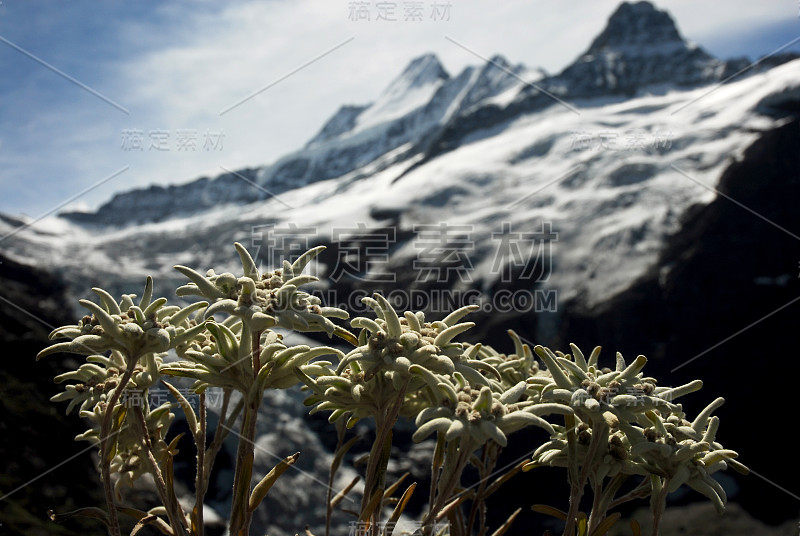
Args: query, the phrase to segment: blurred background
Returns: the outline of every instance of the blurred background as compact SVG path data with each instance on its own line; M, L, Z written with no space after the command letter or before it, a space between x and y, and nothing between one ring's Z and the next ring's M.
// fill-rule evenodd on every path
M800 19L796 2L701 1L621 2L478 1L174 2L163 4L4 2L0 2L0 331L4 350L0 380L0 534L72 534L97 525L51 524L45 514L103 502L89 449L71 440L82 425L47 399L61 390L51 378L71 365L67 359L34 360L52 327L76 321L76 300L97 285L116 295L139 292L148 273L171 303L182 279L171 266L236 271L235 240L244 244L265 269L318 244L329 248L311 268L321 281L310 288L328 303L366 314L359 298L380 290L400 309L424 310L433 320L464 304L480 304L467 339L512 352L506 330L514 329L528 342L565 350L571 341L587 351L600 344L609 363L616 351L650 358L646 372L670 386L701 378L706 386L683 401L688 413L696 413L717 396L725 396L719 440L754 471L750 476L725 475L730 511L720 519L691 491L670 496L675 514L665 520L665 532L795 534L800 511L797 463L792 454L800 292L800 159L800 55ZM267 425L258 444L281 457L305 448L303 473L281 479L282 491L256 518L254 533L295 534L307 524L319 531L321 487L335 436L321 419L307 417L298 391L273 399ZM524 511L511 533L537 533L556 526L526 505L543 502L566 508L563 472L544 469L515 477L496 499L490 525L496 528L518 504ZM398 431L397 472L427 478L426 446L411 445L412 424ZM527 456L546 438L521 431L503 455L501 466ZM225 517L228 466L223 458L209 506ZM192 446L183 448L189 468Z

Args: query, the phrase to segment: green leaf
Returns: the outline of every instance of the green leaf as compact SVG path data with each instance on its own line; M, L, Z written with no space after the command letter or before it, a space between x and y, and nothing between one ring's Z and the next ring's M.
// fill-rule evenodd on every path
M567 517L566 513L554 507L542 504L535 504L530 508L535 512L551 516L566 522Z
M593 350L589 357L586 364L590 367L597 367L599 356L602 350L602 346L596 346Z
M588 364L585 359L584 355L577 345L570 343L570 346L574 360L575 364L579 367L584 371L588 371Z
M378 304L378 313L383 318L386 323L387 336L397 338L402 334L402 328L395 310L387 300L380 294L377 293L373 295Z
M358 347L358 340L354 334L347 330L337 325L334 330L333 335L334 335L348 342L354 346Z
M574 386L567 377L556 361L556 357L551 350L540 345L537 345L534 350L544 362L554 381L559 388L566 389L570 389Z
M50 520L57 523L61 523L74 517L83 517L99 519L108 526L110 522L108 515L104 510L96 507L85 507L61 514L57 514L52 510L48 510L47 513Z
M702 380L695 380L684 385L661 392L657 396L662 399L670 402L675 399L698 390L702 388L703 384Z
M146 279L146 283L143 295L140 301L139 307L144 310L147 309L150 304L152 299L153 287L153 281L152 277L148 275Z
M369 501L365 507L362 511L359 516L358 521L365 522L369 520L373 513L379 506L382 501L384 494L383 488L378 487L374 492Z
M242 244L235 242L234 246L238 253L242 264L244 275L256 281L259 279L259 273L256 265L252 257L247 250Z
M120 308L115 299L106 291L101 288L95 287L91 290L96 293L101 300L107 312L111 314L121 314Z
M80 304L94 314L95 318L99 321L100 325L107 335L115 338L121 335L120 329L117 323L106 310L93 302L86 300L79 300Z
M253 512L266 496L270 489L280 476L290 467L295 464L301 453L298 452L285 458L274 467L254 488L250 496L248 503L248 511Z
M467 315L480 309L480 306L476 305L468 305L460 308L454 311L445 317L441 322L447 326L453 326L457 324L461 319Z
M148 305L146 309L142 312L146 318L148 318L153 315L155 315L158 309L167 303L167 299L163 297L160 297Z
M588 528L587 525L587 518L585 513L579 512L577 516L578 522L577 526L578 532L577 530L578 536L586 536Z
M617 512L614 512L605 519L598 525L594 531L591 536L604 536L616 523L621 517L621 513Z
M212 299L226 298L227 296L206 278L190 268L181 265L177 265L173 268L180 272L192 281L196 285L196 289L188 285L181 286L176 292L177 296L183 296L197 294Z
M521 511L521 508L517 508L498 529L493 532L491 536L503 536L510 528L512 524Z
M302 272L308 264L310 262L323 251L327 248L324 246L318 246L311 249L302 254L300 257L291 264L291 268L292 274L296 276Z
M196 311L206 307L210 304L205 301L200 301L185 307L169 317L169 321L171 325L176 326L181 324L188 319L191 314Z
M360 480L361 476L357 476L339 492L333 497L329 506L331 510L337 507L352 489Z
M341 465L342 460L346 454L361 438L361 436L354 436L340 447L336 452L334 458L332 462L330 471L332 474L336 472Z
M475 322L465 322L448 327L440 332L434 339L434 345L442 347L448 344L453 338L475 326Z
M200 429L197 418L193 409L190 404L181 392L171 384L161 379L161 383L169 390L179 403L184 412L189 428L193 436L198 442L199 445L201 440L198 436Z
M405 509L418 483L414 482L406 489L391 514L384 533L384 536L391 536L394 528L402 513ZM409 474L406 473L403 478Z
M384 493L384 501L390 498L399 487L405 479L409 476L410 472L406 472L398 478Z
M127 406L121 405L116 407L116 412L112 417L111 430L107 439L108 443L106 449L105 462L110 463L116 454L118 449L118 436L127 413Z

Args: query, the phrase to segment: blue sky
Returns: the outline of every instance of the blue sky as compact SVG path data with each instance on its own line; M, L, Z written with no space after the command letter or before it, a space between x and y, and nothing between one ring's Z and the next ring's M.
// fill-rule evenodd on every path
M586 48L619 3L614 0L507 0L494 6L483 0L450 0L449 20L431 20L434 5L449 2L422 0L423 22L403 22L406 1L395 1L397 22L377 21L376 1L366 3L372 20L350 20L352 1L336 0L207 1L129 2L2 0L0 10L0 212L38 217L57 208L94 208L118 191L137 186L183 182L233 169L266 164L303 145L342 104L364 104L374 99L411 59L429 51L437 54L451 75L481 60L445 39L446 35L487 57L500 53L512 62L559 72ZM721 58L741 55L758 58L800 36L797 0L705 0L664 0L655 4L673 14L683 35Z

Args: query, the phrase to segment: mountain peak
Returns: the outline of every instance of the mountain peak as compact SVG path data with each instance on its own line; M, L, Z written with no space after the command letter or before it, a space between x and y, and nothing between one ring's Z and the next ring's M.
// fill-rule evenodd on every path
M559 85L567 87L571 97L592 97L601 95L618 94L632 95L648 86L665 85L684 87L703 84L719 80L719 76L724 70L724 64L700 48L690 44L682 38L672 17L665 11L659 10L651 2L641 1L635 3L623 2L610 17L605 28L594 40L587 51L559 75Z
M443 80L447 80L449 76L436 55L429 53L413 59L398 77L391 83L390 88L395 87L402 86L409 89L423 86Z
M608 51L628 52L656 47L672 46L678 48L686 48L687 44L681 36L672 17L665 11L660 10L647 0L634 3L623 2L610 17L605 28L592 43L587 53L593 55Z
M355 130L361 130L400 118L427 104L441 86L451 78L434 54L426 54L412 60L406 67L384 90L375 102L356 118Z

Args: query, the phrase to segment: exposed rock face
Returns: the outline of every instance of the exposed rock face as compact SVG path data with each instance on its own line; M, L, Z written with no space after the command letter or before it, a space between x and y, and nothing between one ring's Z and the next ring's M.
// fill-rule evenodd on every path
M125 226L153 222L158 222L194 213L227 203L244 204L267 198L271 195L256 184L256 170L245 169L221 175L214 179L201 178L186 184L165 186L153 185L145 189L137 189L116 194L111 200L103 205L94 213L74 212L60 215L75 222L104 226Z
M635 3L623 3L610 18L605 29L593 42L587 51L577 59L575 63L563 71L554 83L563 85L571 98L593 96L599 94L634 94L640 89L657 84L668 84L672 86L686 86L718 81L725 68L725 62L718 60L701 49L688 43L681 37L673 20L668 13L657 9L649 2L644 1Z
M454 117L446 125L437 139L433 140L425 147L427 160L458 147L470 134L499 125L523 114L536 112L553 106L568 105L575 100L585 100L603 97L624 98L648 92L661 93L670 89L683 89L726 81L734 77L761 71L797 58L797 54L776 55L754 64L746 58L723 60L716 58L683 38L671 16L646 0L637 3L623 2L610 17L605 28L595 39L586 51L560 73L553 76L545 76L521 86L516 97L511 102L501 103L487 99Z
M686 47L684 40L679 33L673 20L668 13L657 9L652 3L644 1L634 3L626 2L622 3L609 19L606 27L593 41L586 54L595 55L610 51L630 52L635 55L650 55L653 49L670 48L682 49Z
M335 138L343 134L352 130L356 125L356 121L358 117L368 106L343 105L325 124L318 134L308 142L307 147L311 147Z

